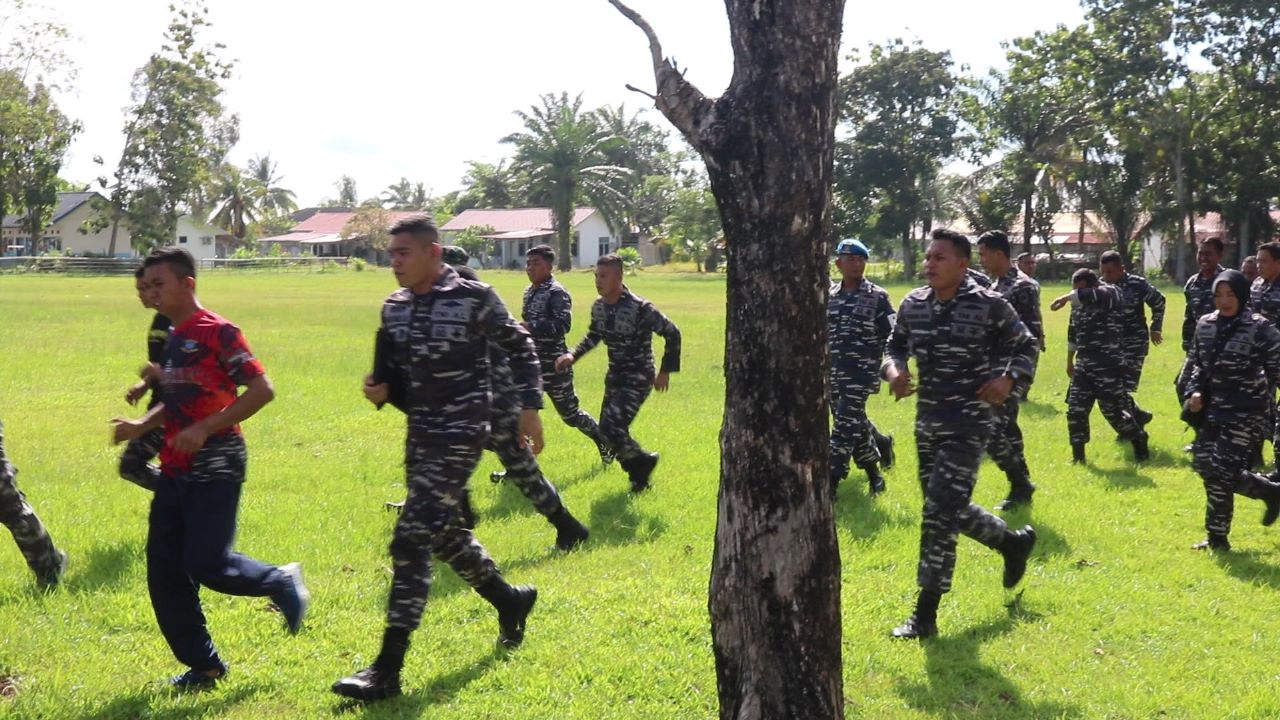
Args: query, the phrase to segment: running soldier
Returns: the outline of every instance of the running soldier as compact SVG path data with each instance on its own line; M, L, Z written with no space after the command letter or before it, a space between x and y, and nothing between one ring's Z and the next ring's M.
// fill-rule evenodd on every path
M604 441L595 419L581 408L573 383L573 371L556 372L555 360L569 351L564 339L571 329L572 301L570 294L554 277L555 252L549 245L537 245L526 252L526 273L531 283L523 295L522 324L533 337L540 363L543 388L563 422L584 434L596 445L602 461L606 466L614 461L614 454L608 443Z
M400 220L390 229L392 269L402 289L389 296L382 307L382 334L390 344L389 377L366 376L363 393L375 406L390 402L409 416L406 450L407 497L390 545L393 576L381 650L372 665L334 683L332 692L365 702L401 693L400 676L412 631L420 625L432 581L432 555L444 561L497 610L502 648L519 646L524 636L526 619L537 599L536 588L508 585L490 556L458 518L459 502L489 436L492 415L491 396L490 342L507 353L521 407L516 435L534 454L542 449L542 428L537 413L542 404L538 362L531 337L510 315L491 286L462 278L454 268L442 263L439 233L432 218L420 213Z
M628 475L633 493L648 489L651 474L659 459L659 454L645 451L630 435L629 428L650 391L666 392L669 386L669 374L680 370L681 337L679 329L649 301L633 294L624 284L622 259L615 255L605 255L598 260L595 271L596 286L600 296L593 305L588 333L572 352L561 355L555 365L557 372L565 372L579 359L603 340L609 351L600 426L601 434ZM652 337L656 333L666 340L661 365L655 375Z
M66 553L56 548L44 525L17 485L17 468L8 461L4 448L3 422L0 422L0 523L9 529L28 566L35 575L38 588L49 589L58 585L64 572L67 561Z
M157 427L142 437L128 443L120 458L119 473L121 477L151 491L155 490L160 481L160 468L151 462L159 454L164 442L164 431L162 427ZM146 410L151 411L160 401L158 379L150 376L149 368L162 366L171 326L169 318L157 310L147 334L148 365L143 368L143 379L128 389L124 398L131 405L135 405L149 390L152 394ZM151 303L149 290L144 278L145 266L139 266L135 272L135 286L140 300L144 308L155 310Z
M1151 344L1160 345L1163 341L1162 331L1166 302L1162 293L1144 278L1125 271L1119 252L1107 251L1100 256L1099 273L1103 282L1117 287L1120 292L1121 326L1121 347L1124 357L1124 391L1129 395L1131 412L1139 425L1144 427L1152 420L1152 414L1138 407L1136 396L1142 371ZM1146 306L1151 308L1151 320L1149 329L1146 318Z
M199 594L200 587L230 595L268 597L280 608L290 633L298 632L310 602L299 564L274 567L233 551L237 513L246 470L247 453L238 424L252 416L274 398L274 391L261 362L253 355L239 328L198 304L194 260L184 249L153 250L143 264L152 306L174 322L160 374L161 401L139 421L115 418L115 442L136 440L163 423L165 442L160 452L161 470L151 503L147 544L148 587L157 622L175 657L191 669L169 681L175 689L190 690L212 686L228 672L207 630ZM248 389L237 396L238 385Z
M1182 350L1188 357L1184 362L1175 382L1175 387L1181 404L1187 395L1186 388L1187 376L1190 371L1190 353L1194 338L1196 325L1200 317L1214 311L1214 302L1212 288L1213 281L1225 269L1220 263L1224 250L1224 246L1220 238L1212 237L1200 242L1197 252L1198 273L1188 278L1184 286L1184 294L1186 302L1182 330Z
M1280 242L1269 242L1259 247L1257 258L1259 277L1254 280L1251 288L1250 311L1264 317L1276 327L1280 329ZM1276 403L1271 413L1273 429L1271 436L1273 450L1275 470L1280 471L1280 403ZM1275 388L1270 391L1274 394Z
M1017 532L1009 530L1005 521L970 501L994 419L992 408L1006 401L1017 381L1031 378L1038 353L1037 342L998 293L978 287L966 274L972 251L967 237L951 230L935 229L925 255L924 270L927 286L912 291L902 300L881 371L896 398L901 399L917 392L907 362L914 356L920 377L915 430L924 503L917 581L920 591L914 613L891 633L898 638L926 638L937 634L936 613L942 595L950 590L956 559L957 534L964 534L1001 553L1004 562L1003 585L1009 590L1019 585L1037 536L1030 524Z
M1000 469L1005 473L1010 485L1007 497L995 507L1000 510L1012 510L1024 504L1030 504L1035 490L1026 461L1023 437L1018 421L1019 406L1030 390L1031 377L1017 383L1005 402L993 408L994 422L987 451ZM1036 339L1040 350L1046 347L1040 305L1040 286L1014 266L1010 259L1010 244L1006 233L997 230L984 233L978 240L980 261L984 269L994 281L991 289L1001 295L1013 308L1024 325Z
M1096 273L1087 268L1080 268L1072 276L1073 291L1054 300L1050 307L1055 312L1071 302L1072 308L1068 331L1067 375L1071 378L1067 398L1067 422L1074 463L1084 463L1086 459L1085 447L1090 439L1089 417L1095 402L1100 406L1104 417L1121 438L1132 442L1136 462L1149 459L1148 436L1133 416L1125 391L1126 357L1122 348L1122 306L1121 291L1117 286L1101 283Z
M1247 470L1251 455L1264 430L1267 413L1272 409L1271 392L1280 380L1280 331L1262 317L1248 311L1249 287L1244 275L1228 269L1213 283L1213 294L1217 311L1203 316L1197 324L1191 352L1186 409L1202 415L1203 421L1194 444L1194 465L1204 482L1207 498L1205 526L1208 538L1193 547L1225 552L1231 548L1228 538L1233 514L1233 496L1237 494L1265 501L1264 525L1272 525L1280 514L1280 484L1275 475L1268 477Z
M850 460L867 474L870 494L874 496L885 490L885 481L878 468L893 465L893 438L880 433L866 414L868 397L881 389L878 371L883 358L884 345L892 329L895 315L887 291L864 278L865 266L870 254L864 244L855 239L845 239L838 244L836 264L842 277L830 287L827 316L830 369L829 382L833 420L830 441L830 467L833 495L839 483L848 475Z

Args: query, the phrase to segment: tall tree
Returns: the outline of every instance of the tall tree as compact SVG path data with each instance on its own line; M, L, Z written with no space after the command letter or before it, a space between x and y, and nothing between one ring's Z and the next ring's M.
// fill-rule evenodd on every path
M240 240L245 239L249 226L265 216L264 210L268 197L267 187L257 179L229 163L224 163L217 172L209 189L208 201L214 206L208 221L225 230Z
M293 191L281 186L284 178L278 174L278 163L271 159L270 154L257 155L248 162L246 169L248 175L262 185L265 194L262 203L262 208L265 213L278 216L290 213L297 209L296 195Z
M840 0L725 0L735 67L731 84L719 98L705 97L664 55L657 36L646 21L619 0L609 0L648 36L656 84L655 105L703 158L719 208L727 245L726 399L721 437L721 482L709 604L722 718L843 718L840 605L840 561L827 475L826 321L837 89L837 64L844 3Z
M611 219L621 218L627 199L625 180L630 173L626 168L610 163L608 152L624 140L600 124L598 114L583 110L581 96L570 99L567 93L541 95L541 104L531 107L529 112L516 111L525 128L502 139L516 148L512 169L523 176L531 201L550 206L557 237L560 271L572 268L572 220L575 209L580 203L590 203Z
M468 169L462 180L465 189L455 204L455 208L458 212L472 208L510 208L522 203L518 200L521 194L516 178L504 160L495 165L478 161L467 161Z
M929 222L934 214L927 192L945 160L956 154L958 121L953 94L957 84L949 52L936 52L897 41L885 46L872 45L868 63L860 65L841 79L841 120L850 137L837 145L836 186L849 223L844 232L900 239L906 277L914 277L916 242L912 232L919 221Z
M398 182L388 186L382 193L381 204L385 207L396 210L429 210L431 203L430 193L423 182L413 183L403 176Z
M716 269L710 261L716 253L716 242L721 236L720 217L714 196L704 179L686 184L675 191L671 212L661 226L664 242L672 251L672 256L679 260L689 260L694 262L699 272Z

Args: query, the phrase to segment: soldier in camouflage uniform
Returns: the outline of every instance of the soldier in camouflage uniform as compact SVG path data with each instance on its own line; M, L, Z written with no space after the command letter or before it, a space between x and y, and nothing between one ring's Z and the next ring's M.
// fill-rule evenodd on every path
M4 448L3 425L0 422L0 523L8 528L28 565L35 575L38 586L42 588L50 588L58 584L65 568L67 558L66 553L57 549L40 519L16 484L17 468L8 461Z
M878 372L883 356L884 345L893 327L894 311L887 292L864 277L865 265L870 253L859 240L847 239L838 244L836 264L843 277L830 287L827 316L830 363L830 406L833 417L830 441L830 468L833 492L848 473L850 460L868 475L870 494L875 495L885 490L885 481L878 468L892 466L893 451L892 438L880 434L865 412L869 396L879 391L880 383Z
M1257 255L1252 255L1244 258L1241 263L1240 271L1245 277L1247 282L1252 285L1260 275L1258 260Z
M572 352L560 356L555 363L557 372L565 372L579 359L603 340L608 349L608 363L600 424L600 432L628 474L633 493L646 490L659 454L645 451L630 435L629 427L652 389L662 393L668 390L670 373L679 371L681 342L680 330L649 301L631 293L622 281L623 263L617 255L605 255L598 260L595 273L596 283L600 296L593 305L588 333ZM656 333L666 340L661 365L655 375L652 337Z
M1017 255L1016 263L1019 269L1030 278L1035 279L1037 262L1034 255L1029 252L1024 252Z
M540 361L543 387L557 413L566 424L577 429L595 443L604 465L610 464L615 458L608 443L604 441L595 419L580 407L579 400L574 388L572 369L556 373L555 359L568 352L564 337L571 330L572 302L570 294L552 275L555 259L555 252L548 245L537 245L526 252L526 272L531 284L524 292L522 313L523 325L533 337Z
M971 254L969 239L955 231L936 229L925 255L924 272L928 285L911 292L902 300L881 371L898 399L916 393L907 361L914 357L920 378L915 430L924 505L917 581L920 591L914 613L892 633L897 638L924 638L937 634L936 615L941 596L950 589L955 564L957 535L962 533L1001 553L1004 561L1004 587L1013 588L1021 581L1036 538L1031 525L1012 532L1003 520L972 502L971 496L994 420L993 408L1006 400L1018 380L1031 378L1038 353L1036 341L1001 295L979 287L965 276Z
M164 434L162 428L156 428L139 439L129 442L121 456L119 464L119 473L121 477L153 492L160 481L160 468L151 462L159 454L163 444ZM150 390L152 395L146 409L151 410L159 403L158 382L147 377L152 366L159 367L164 361L165 347L168 341L171 322L161 313L156 311L147 335L148 365L143 371L144 378L127 390L125 400L133 406ZM150 303L147 283L143 279L145 267L140 265L135 272L135 285L139 299L144 308L154 309Z
M1030 503L1035 490L1026 461L1023 437L1018 421L1019 406L1030 390L1031 380L1027 379L1015 384L1013 391L1004 403L993 408L995 418L987 452L1005 474L1011 486L1008 495L996 508L1002 510L1011 510L1021 505ZM1044 349L1044 333L1040 307L1040 288L1038 284L1015 267L1010 260L1010 245L1007 235L1000 231L988 231L979 238L978 243L981 265L994 281L991 289L1000 294L1013 308L1024 325L1036 339L1040 349Z
M1126 358L1122 350L1122 310L1121 291L1117 286L1100 283L1097 273L1082 267L1072 275L1073 291L1054 300L1050 307L1056 312L1070 302L1073 306L1068 331L1068 350L1067 373L1071 379L1067 396L1067 425L1075 463L1085 463L1085 448L1090 438L1089 416L1096 401L1105 418L1121 438L1132 442L1135 460L1144 461L1149 458L1148 437L1134 417L1125 390Z
M1264 317L1276 327L1280 329L1280 242L1269 242L1259 247L1257 258L1259 274L1251 286L1250 311ZM1274 463L1276 471L1280 471L1280 403L1274 405L1271 413L1272 427L1271 438L1273 445ZM1270 392L1274 395L1274 386Z
M1162 293L1143 277L1129 273L1124 268L1121 255L1115 251L1107 251L1100 256L1099 273L1103 281L1118 288L1120 292L1121 326L1121 347L1124 357L1124 382L1125 392L1129 397L1130 409L1139 425L1145 427L1151 420L1153 415L1137 406L1136 396L1144 363L1151 344L1159 345L1163 342L1162 331L1166 302ZM1145 307L1150 307L1152 315L1149 330L1147 325Z
M1203 479L1207 495L1206 540L1194 546L1198 549L1230 550L1228 538L1233 512L1233 495L1238 494L1266 502L1263 525L1272 525L1280 513L1280 481L1247 470L1251 452L1264 430L1268 411L1272 408L1271 390L1280 380L1280 332L1261 316L1248 311L1249 289L1244 275L1228 269L1212 284L1217 311L1201 317L1194 333L1187 384L1187 410L1203 414L1203 423L1195 441L1194 466Z
M1198 319L1204 315L1214 311L1213 295L1211 290L1214 279L1225 269L1220 263L1224 250L1224 246L1220 238L1212 237L1200 242L1197 252L1198 273L1188 278L1184 286L1184 294L1186 302L1182 330L1182 351L1188 356L1184 362L1175 382L1175 386L1180 403L1187 396L1186 387L1187 377L1190 371L1190 354Z
M378 405L389 401L408 415L406 452L407 498L390 543L393 577L381 650L372 665L334 683L334 693L360 700L374 700L400 694L400 675L411 632L419 626L431 584L433 555L444 561L498 611L500 646L513 647L522 643L527 617L538 597L534 587L511 587L471 532L459 523L458 503L488 438L492 414L489 348L491 342L507 353L522 408L516 436L535 453L542 449L542 434L537 412L542 403L537 359L531 338L512 318L490 285L464 279L442 262L438 231L431 217L421 214L400 219L391 229L390 251L393 271L403 289L391 294L383 305L381 331L388 348L381 365L365 380L365 398Z

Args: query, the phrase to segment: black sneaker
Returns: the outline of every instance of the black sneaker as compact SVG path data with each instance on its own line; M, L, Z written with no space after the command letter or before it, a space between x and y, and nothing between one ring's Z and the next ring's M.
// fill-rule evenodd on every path
M383 670L375 666L370 666L336 682L331 687L331 691L341 696L364 702L380 700L402 694L399 673Z
M215 669L216 674L210 675L207 671L191 669L180 675L170 678L169 685L173 690L186 692L206 690L212 688L225 677L228 671L225 665Z
M1026 525L1020 530L1013 532L1011 537L1001 551L1004 559L1003 588L1010 589L1016 587L1024 577L1029 557L1036 542L1036 534L1034 528L1030 525Z
M278 568L286 577L286 587L278 593L272 595L272 602L279 608L285 619L286 627L290 634L297 634L301 628L302 622L309 608L310 602L310 593L304 582L300 564L295 562L284 565Z
M896 639L918 639L923 640L938 635L937 623L932 621L926 622L920 620L914 613L900 625L894 628L891 632L892 637Z
M66 552L58 549L56 552L57 562L52 566L36 573L36 582L38 587L42 590L51 590L55 588L60 584L62 577L65 573L68 557Z
M510 597L498 609L498 616L500 631L497 641L501 647L510 649L518 647L524 639L526 619L536 602L538 594L536 588L532 586L514 586Z
M632 493L644 492L650 485L650 477L659 460L659 453L642 453L639 455L622 463L624 469L628 472Z
M876 444L880 457L880 467L887 470L892 468L895 462L896 458L894 447L894 440L893 436L884 436L883 440L877 439Z

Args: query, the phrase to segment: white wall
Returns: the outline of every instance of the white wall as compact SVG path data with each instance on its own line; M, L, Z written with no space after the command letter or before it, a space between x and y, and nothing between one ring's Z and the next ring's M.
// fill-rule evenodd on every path
M110 224L96 233L82 233L78 230L84 222L89 219L92 213L91 203L86 202L74 210L46 231L46 235L58 235L61 239L63 252L79 256L91 253L103 255L109 250L112 231ZM131 235L122 221L117 233L115 257L132 257L136 255L131 244Z
M619 242L610 229L599 211L593 213L576 227L579 234L579 252L576 264L579 267L590 267L594 265L600 256L599 247L600 238L608 238L609 245L608 252L617 252Z
M216 237L219 233L218 229L207 224L190 215L182 215L177 223L173 247L184 249L197 261L217 257Z

